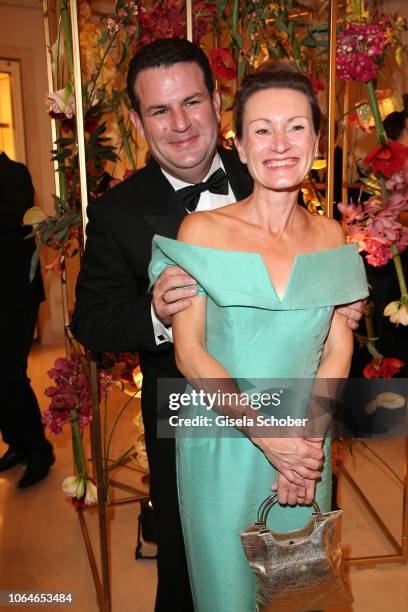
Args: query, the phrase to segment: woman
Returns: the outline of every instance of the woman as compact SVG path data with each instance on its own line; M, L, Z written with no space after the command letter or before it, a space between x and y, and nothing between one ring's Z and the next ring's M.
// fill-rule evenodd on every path
M312 215L297 205L299 186L309 171L318 146L320 111L309 80L289 64L278 64L273 68L246 76L238 92L236 102L236 145L242 162L247 164L254 181L254 193L245 200L214 211L190 214L182 223L177 241L155 236L151 272L153 282L167 264L178 264L197 280L200 290L191 307L173 317L173 328L177 365L188 380L197 382L208 391L221 385L224 392L236 389L232 379L341 378L347 376L352 350L352 337L345 318L333 313L335 305L354 301L367 295L364 269L354 246L344 246L343 232L335 221ZM198 612L248 612L254 609L254 582L240 543L239 532L254 521L259 503L270 494L271 485L278 493L281 506L275 506L270 515L271 524L278 532L302 527L310 516L312 508L294 504L309 504L315 495L315 484L318 479L316 498L323 511L330 510L330 480L329 445L325 444L323 463L322 439L310 439L269 437L255 428L243 427L238 436L182 436L177 439L177 459L180 505L195 604ZM251 406L216 406L220 413L254 415ZM190 416L210 414L203 406L190 406Z

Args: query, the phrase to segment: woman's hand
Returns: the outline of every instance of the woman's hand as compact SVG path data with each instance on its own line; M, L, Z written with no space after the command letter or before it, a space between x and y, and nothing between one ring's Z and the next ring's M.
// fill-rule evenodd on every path
M315 495L316 480L312 480L306 479L303 486L296 485L288 481L284 475L278 471L275 480L271 490L278 493L278 500L280 504L285 505L297 505L295 504L307 505L311 504Z
M312 442L303 438L252 438L253 442L262 450L269 461L292 485L305 486L305 479L312 480L317 480L321 475L320 470L323 463L324 454L320 443Z

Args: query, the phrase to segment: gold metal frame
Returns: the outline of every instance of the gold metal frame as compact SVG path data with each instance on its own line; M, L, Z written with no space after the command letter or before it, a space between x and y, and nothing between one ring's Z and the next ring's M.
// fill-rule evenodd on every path
M347 482L363 503L383 534L391 545L394 550L393 554L365 556L350 558L344 560L345 564L350 566L369 567L374 565L390 563L408 563L408 480L407 476L408 456L408 441L406 438L405 443L405 469L403 491L402 530L401 542L397 541L386 524L379 515L372 504L360 488L355 480L345 466L340 462L337 467Z
M334 180L334 158L335 136L335 111L336 89L336 37L337 15L337 0L330 0L329 23L329 64L328 87L327 131L328 135L327 183L326 190L326 215L332 218L333 214Z
M85 517L86 508L78 508L77 512L96 592L99 610L106 612L111 612L111 591L108 541L109 537L106 512L106 506L122 505L141 501L147 497L146 493L109 478L109 484L130 493L132 497L121 498L105 504L105 497L101 441L101 424L98 386L97 365L95 359L90 356L91 385L93 410L93 419L91 425L91 450L92 472L97 482L98 504L98 525L100 552L100 569L98 564ZM69 0L72 39L73 47L74 80L80 180L83 241L86 241L86 225L88 221L86 211L88 203L86 167L81 70L79 40L77 8L77 0ZM50 92L57 88L53 78L51 55L51 43L48 0L42 0L44 30L46 50L48 85ZM73 349L73 339L69 327L69 317L66 275L64 270L61 284L66 353L70 355ZM60 187L58 177L58 163L54 160L55 184L55 193L60 196ZM56 121L51 117L51 130L53 142L57 139Z
M341 463L337 466L345 480L362 501L383 534L392 546L395 552L388 555L364 556L345 559L346 564L352 566L370 566L385 563L408 562L408 440L405 440L405 466L403 482L402 534L401 542L397 542L387 526L378 514L370 501L360 488L345 466ZM334 184L334 151L335 141L334 136L336 92L336 44L337 0L330 0L330 47L329 69L328 128L329 137L328 144L327 212L328 216L332 216L332 208ZM348 200L347 156L348 146L348 130L347 125L344 127L343 140L342 193L343 202ZM344 91L344 112L349 113L349 93L350 83L346 81Z

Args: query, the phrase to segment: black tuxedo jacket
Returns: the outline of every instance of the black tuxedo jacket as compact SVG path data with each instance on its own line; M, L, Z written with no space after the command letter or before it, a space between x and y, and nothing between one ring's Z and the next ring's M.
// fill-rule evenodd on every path
M30 228L22 226L24 214L28 208L33 206L34 191L29 171L25 165L11 160L5 153L0 153L0 271L2 282L5 292L2 300L1 309L15 309L22 310L39 304L44 299L43 286L39 268L32 283L29 278L31 258L35 249L35 242L33 238L25 240L25 236L30 233Z
M156 345L151 318L151 296L148 292L148 267L151 257L151 247L154 234L158 234L171 238L176 238L179 226L187 211L179 204L174 190L155 161L151 159L145 167L106 193L88 207L87 241L76 289L76 304L71 326L74 336L87 348L94 352L110 352L139 351L140 361L143 374L143 405L154 400L157 377L176 377L180 376L175 364L173 347L171 343ZM221 149L220 153L231 187L238 201L246 197L252 192L252 181L244 166L240 162L236 152Z

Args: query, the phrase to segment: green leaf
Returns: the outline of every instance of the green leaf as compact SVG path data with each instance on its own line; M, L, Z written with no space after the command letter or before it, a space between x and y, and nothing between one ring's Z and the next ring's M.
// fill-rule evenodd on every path
M312 35L309 34L300 41L299 42L300 46L304 46L308 47L313 48L316 46L316 42Z
M119 43L122 45L122 51L121 56L117 65L117 67L119 67L123 64L126 59L128 55L128 47L122 42Z
M236 32L232 32L232 37L235 42L240 49L243 48L244 44L243 43L243 39L241 35L238 31L234 31Z
M217 19L219 20L222 16L228 1L229 0L219 0L216 2L217 14Z
M39 260L40 250L39 246L37 245L36 249L33 254L31 260L29 276L30 281L31 283L34 279L38 264Z
M98 44L103 45L107 42L109 38L109 34L108 30L105 30L102 34L101 38L97 41Z
M64 147L70 145L74 143L74 139L72 138L60 138L56 140L55 143L61 147Z

